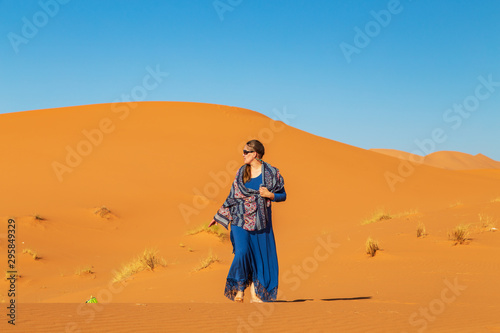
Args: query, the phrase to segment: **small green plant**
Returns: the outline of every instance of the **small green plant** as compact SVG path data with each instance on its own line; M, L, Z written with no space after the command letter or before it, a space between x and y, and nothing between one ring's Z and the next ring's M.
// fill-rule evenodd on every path
M365 225L377 222L379 221L392 219L394 217L389 213L384 210L380 209L379 209L370 216L370 217L363 220L361 224L364 225Z
M98 303L97 298L92 295L90 297L85 303Z
M377 251L380 250L378 243L378 241L374 240L370 237L367 240L365 245L366 249L366 253L372 257L374 257Z
M211 250L210 251L208 255L205 259L201 260L199 265L195 268L194 267L194 271L199 271L203 269L207 268L211 265L216 262L220 262L220 259L216 256L218 255L213 254Z
M149 270L154 271L155 268L159 267L163 267L167 266L166 260L158 255L158 250L154 249L145 249L143 253L132 260L128 263L123 265L119 271L115 271L114 274L113 282L117 282L122 281L126 279L135 274L145 270Z
M36 251L35 251L31 249L27 248L28 249L24 249L22 253L25 254L29 254L27 255L33 256L31 257L35 260L37 260L41 259L41 258Z
M469 234L470 236L469 230L469 226L467 225L458 225L448 233L448 235L449 239L453 241L455 245L459 244L463 244L469 241Z
M194 235L203 232L216 235L221 241L226 239L227 235L223 228L218 225L215 225L211 227L208 227L208 224L204 224L194 229L187 232L187 235Z
M422 237L426 235L427 235L425 225L423 223L419 223L417 227L417 239L418 237Z
M182 243L181 243L178 245L182 248L183 248L186 246Z

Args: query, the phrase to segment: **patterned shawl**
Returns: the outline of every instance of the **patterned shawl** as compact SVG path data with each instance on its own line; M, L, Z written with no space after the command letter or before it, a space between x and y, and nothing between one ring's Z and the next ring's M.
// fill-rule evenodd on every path
M265 229L269 218L267 208L271 206L271 199L261 197L258 190L248 189L243 182L243 177L246 165L243 165L238 171L228 196L222 206L215 215L213 220L227 228L230 223L249 231ZM264 185L270 192L275 193L284 189L284 181L278 169L263 161L262 164L262 177Z

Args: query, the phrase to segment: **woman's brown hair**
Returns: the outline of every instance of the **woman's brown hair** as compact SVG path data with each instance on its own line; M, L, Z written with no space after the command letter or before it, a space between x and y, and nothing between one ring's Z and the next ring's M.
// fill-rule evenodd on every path
M251 148L257 153L257 158L261 160L265 153L265 149L263 144L259 141L254 139L247 142L246 145ZM244 172L243 179L243 183L244 183L248 182L251 178L251 166L247 164Z

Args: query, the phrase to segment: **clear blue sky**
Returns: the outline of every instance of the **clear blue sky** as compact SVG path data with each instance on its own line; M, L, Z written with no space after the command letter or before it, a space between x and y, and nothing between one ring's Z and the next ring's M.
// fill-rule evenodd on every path
M252 1L248 0L196 0L188 1L46 0L36 1L0 0L0 113L88 104L113 102L143 82L148 67L170 73L157 87L148 91L145 100L206 102L242 107L257 111L276 119L272 109L285 110L296 116L287 123L308 132L363 148L389 148L411 151L419 150L414 140L432 139L432 130L441 127L447 140L435 143L435 150L454 150L473 154L482 153L499 161L500 88L500 1L431 0L371 1L297 0ZM448 108L465 103L462 115ZM487 86L479 80L480 76L493 82Z

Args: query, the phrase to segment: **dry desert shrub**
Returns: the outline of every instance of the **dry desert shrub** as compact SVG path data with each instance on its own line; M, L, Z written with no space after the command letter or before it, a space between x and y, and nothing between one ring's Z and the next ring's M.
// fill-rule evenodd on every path
M366 242L366 246L365 244L366 249L366 253L372 257L374 257L376 253L376 251L380 250L378 243L378 241L374 240L370 237L369 237Z
M469 239L469 234L470 236L469 230L469 226L467 225L459 225L455 227L455 228L448 232L448 238L454 242L454 245L466 243Z
M456 201L456 202L450 204L449 207L449 208L453 208L458 207L463 205L464 204L460 201Z
M426 229L424 224L423 223L419 223L417 227L417 238L419 237L423 237L423 236L427 235Z
M493 199L490 201L493 203L500 203L500 197L497 197Z
M165 267L166 263L165 259L159 257L158 254L158 250L154 249L145 249L143 253L139 258L143 265L150 270L154 270L157 266Z
M365 219L360 224L365 225L377 222L384 220L389 220L395 218L399 218L419 214L419 211L416 209L412 209L396 214L392 214L384 209L377 209L371 216Z
M31 249L27 248L28 249L24 249L22 253L25 254L29 254L27 255L33 256L31 257L35 260L37 260L41 259L41 258L36 251L35 251Z
M95 273L93 270L93 266L87 266L83 267L80 267L75 270L75 275L83 276L84 275L91 275Z
M160 267L164 267L167 265L166 260L158 255L158 250L154 249L145 249L143 253L128 263L123 265L120 270L115 272L113 282L118 282L124 280L133 275L137 273L145 270L149 270L154 271L155 268Z
M10 273L9 271L5 271L5 280L7 280L13 277L13 275L15 279L19 279L23 277L23 276L16 272L17 273Z
M419 210L417 209L411 209L397 214L393 216L393 218L397 218L404 217L408 216L415 215L419 214Z
M101 206L101 207L96 209L93 213L103 218L109 219L112 215L111 211L106 207L105 206Z
M480 227L482 231L494 231L496 230L496 226L494 221L492 217L482 214L478 214L479 218Z
M216 256L218 255L213 254L211 250L210 251L208 255L205 259L201 260L199 265L193 269L195 270L193 271L199 271L203 269L207 268L212 264L216 262L220 262L220 259Z
M34 214L33 217L34 220L37 221L43 221L47 219L43 217L39 214Z
M211 226L213 227L208 227L208 224L204 224L194 229L187 232L187 235L194 235L203 232L216 235L221 241L226 239L227 235L221 226L217 225Z
M382 209L378 209L378 210L374 212L371 216L362 221L361 225L365 225L377 222L379 221L392 219L394 217L389 213Z

